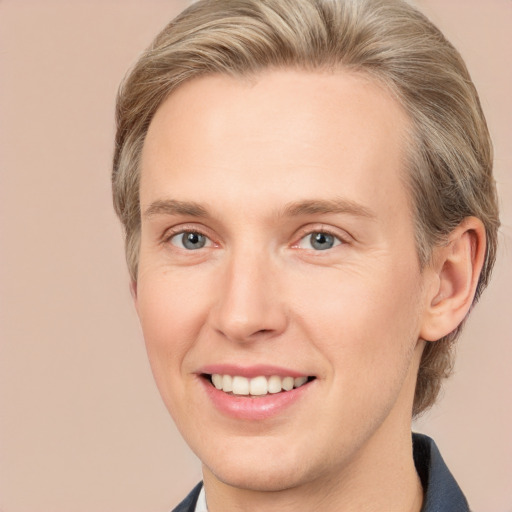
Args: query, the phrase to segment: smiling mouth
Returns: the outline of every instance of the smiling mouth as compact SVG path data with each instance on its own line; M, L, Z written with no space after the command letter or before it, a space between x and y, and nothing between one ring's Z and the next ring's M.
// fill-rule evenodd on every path
M218 390L231 395L241 396L258 397L267 395L287 392L300 387L315 379L316 377L295 377L288 376L284 377L276 376L259 376L252 378L248 378L241 376L234 376L226 374L203 374L202 376L207 380Z

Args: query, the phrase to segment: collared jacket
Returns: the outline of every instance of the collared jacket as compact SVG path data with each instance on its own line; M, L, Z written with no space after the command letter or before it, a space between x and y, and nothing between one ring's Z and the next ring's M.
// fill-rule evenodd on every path
M421 512L470 512L467 500L446 465L434 441L430 438L421 434L413 434L413 452L415 465L424 490L424 499ZM203 483L199 483L190 493L172 512L194 512L197 500Z

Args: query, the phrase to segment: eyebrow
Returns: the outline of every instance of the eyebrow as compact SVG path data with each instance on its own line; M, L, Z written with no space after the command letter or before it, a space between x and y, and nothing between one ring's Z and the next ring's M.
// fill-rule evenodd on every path
M354 201L342 198L336 198L331 200L308 200L293 202L286 205L282 212L282 216L294 216L320 214L347 214L358 217L362 217L372 219L376 217L376 214L366 207Z
M341 198L337 198L330 200L318 199L297 201L286 204L283 208L278 211L277 217L295 217L304 215L327 214L346 214L358 217L373 219L376 217L375 213L366 207L356 202ZM182 215L205 218L210 217L208 210L200 204L192 201L180 201L172 199L155 200L142 214L145 218L157 215Z
M207 210L201 205L195 202L172 200L174 199L168 199L164 200L156 200L144 211L143 216L146 217L150 217L156 215L185 215L195 217L208 217L209 215Z

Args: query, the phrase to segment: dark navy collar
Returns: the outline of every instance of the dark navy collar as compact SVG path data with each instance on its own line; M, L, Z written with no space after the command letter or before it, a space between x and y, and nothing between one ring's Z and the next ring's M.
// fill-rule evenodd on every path
M414 433L412 437L413 441L413 453L415 465L424 489L424 501L421 512L470 512L467 500L446 465L434 441L425 435ZM173 512L194 512L196 503L203 483L199 483L190 493L184 501L173 510Z
M194 488L188 495L177 507L172 510L172 512L194 512L196 505L202 486L202 481L194 487Z
M445 463L434 441L426 435L413 433L413 452L415 465L423 486L424 492L424 501L421 512L470 512L468 503L464 495Z

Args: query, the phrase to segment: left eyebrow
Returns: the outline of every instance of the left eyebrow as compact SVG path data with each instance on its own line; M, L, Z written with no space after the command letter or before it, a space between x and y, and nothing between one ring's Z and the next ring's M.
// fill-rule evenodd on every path
M295 216L321 214L344 214L371 219L376 219L376 214L365 206L351 200L340 198L329 200L317 199L293 202L286 205L280 213L283 216Z

